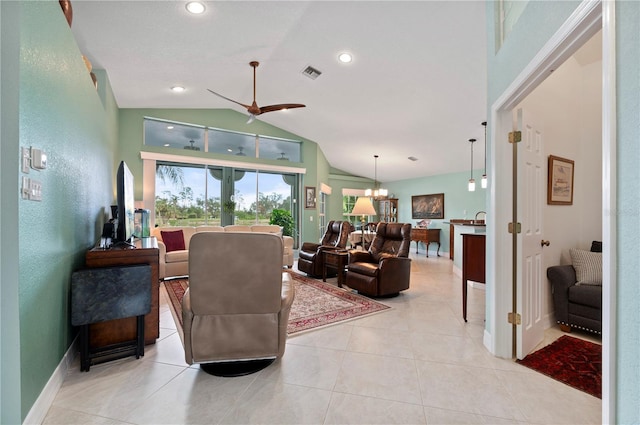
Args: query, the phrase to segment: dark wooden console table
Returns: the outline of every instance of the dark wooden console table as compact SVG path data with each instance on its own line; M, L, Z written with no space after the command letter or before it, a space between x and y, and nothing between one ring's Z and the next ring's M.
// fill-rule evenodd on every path
M144 326L145 344L153 344L159 336L159 252L156 237L140 239L136 241L137 249L124 245L105 249L96 247L88 251L85 257L86 267L90 268L145 264L149 264L151 268L151 310L149 314L145 315ZM116 344L135 339L137 334L136 317L120 319L91 324L89 346L95 348Z
M425 243L426 255L428 258L428 248L430 243L437 243L438 246L437 251L437 256L439 256L440 242L440 229L415 228L411 228L411 241L416 241L416 255L418 252L418 247L420 241Z
M486 241L485 234L462 234L463 243L462 280L463 308L463 318L466 323L467 319L467 281L470 280L481 283L486 283L485 271L486 249Z

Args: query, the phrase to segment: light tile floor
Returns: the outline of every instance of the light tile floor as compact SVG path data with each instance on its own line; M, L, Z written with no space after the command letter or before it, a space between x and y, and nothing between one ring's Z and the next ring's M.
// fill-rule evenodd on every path
M77 358L45 419L44 424L470 424L595 424L601 421L601 401L512 362L491 356L482 345L484 322L484 290L469 289L469 323L464 323L461 316L460 278L453 274L451 260L412 254L411 288L395 298L381 300L394 308L382 313L288 338L285 356L260 373L238 378L223 378L211 376L185 363L182 346L165 295L161 294L161 335L156 344L147 347L144 359L129 358L90 367L90 372L80 372ZM554 328L546 331L545 344L551 342L562 333Z

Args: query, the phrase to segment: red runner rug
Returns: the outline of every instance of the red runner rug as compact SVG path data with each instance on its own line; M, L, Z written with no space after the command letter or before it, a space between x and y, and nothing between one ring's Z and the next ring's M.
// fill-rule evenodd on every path
M328 325L342 322L390 309L390 307L386 305L336 286L289 271L295 286L295 295L290 314L287 332L290 335ZM177 325L182 328L182 315L181 302L188 285L188 279L173 279L164 282Z
M569 336L563 335L553 343L528 355L523 360L517 360L518 363L596 397L601 398L601 390L602 352L601 345Z

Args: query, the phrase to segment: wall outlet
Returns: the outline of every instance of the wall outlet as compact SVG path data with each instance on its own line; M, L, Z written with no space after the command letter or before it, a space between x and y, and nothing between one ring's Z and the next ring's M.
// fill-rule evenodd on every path
M313 219L313 216L310 216L310 220L312 223Z

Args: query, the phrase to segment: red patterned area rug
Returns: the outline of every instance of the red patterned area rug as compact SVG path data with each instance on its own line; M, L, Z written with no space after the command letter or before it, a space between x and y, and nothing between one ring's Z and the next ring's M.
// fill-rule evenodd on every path
M518 363L566 384L601 399L601 392L602 350L601 345L569 336L563 335L553 343L528 355L523 360L517 360Z
M288 271L292 278L296 289L294 301L291 309L287 331L288 335L291 335L329 325L339 323L390 309L391 307L368 298L324 282L306 277L292 271ZM164 281L175 321L182 333L182 315L181 302L188 285L188 279L176 279Z

